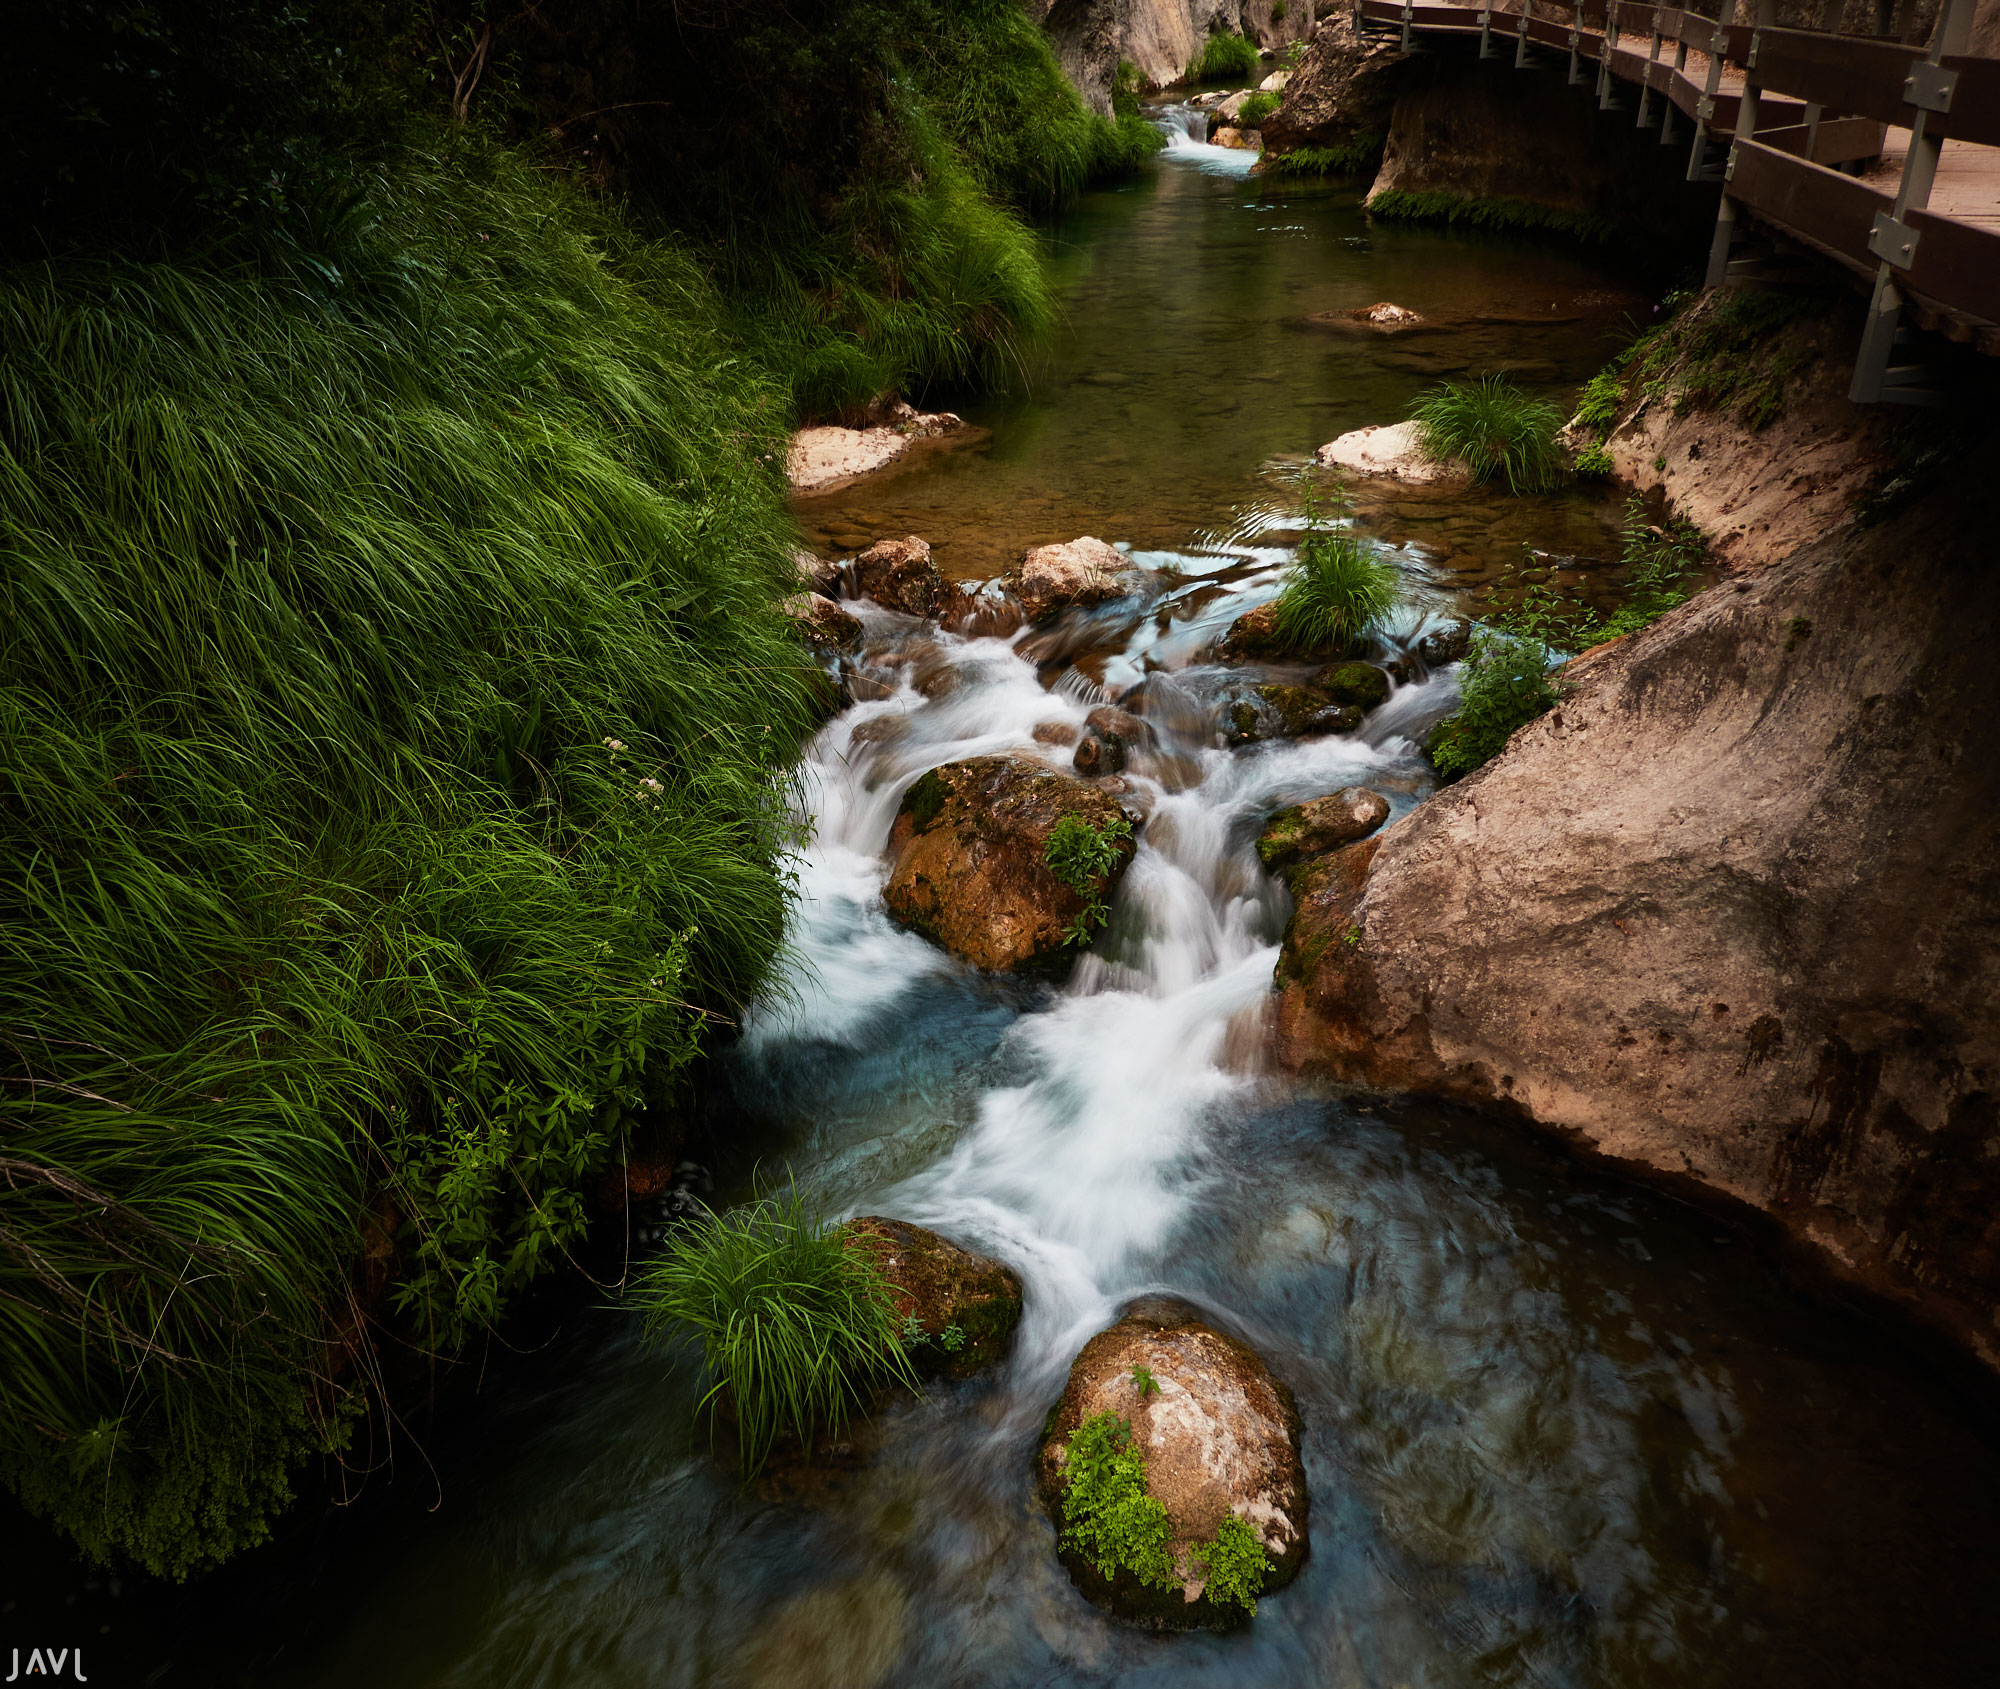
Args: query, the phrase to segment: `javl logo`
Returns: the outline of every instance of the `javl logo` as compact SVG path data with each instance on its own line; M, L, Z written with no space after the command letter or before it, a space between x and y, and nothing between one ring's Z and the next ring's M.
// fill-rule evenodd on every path
M32 1649L24 1670L19 1650L12 1649L12 1671L3 1681L10 1684L18 1679L42 1676L52 1681L61 1676L66 1664L72 1668L75 1682L85 1683L89 1681L82 1671L81 1649Z

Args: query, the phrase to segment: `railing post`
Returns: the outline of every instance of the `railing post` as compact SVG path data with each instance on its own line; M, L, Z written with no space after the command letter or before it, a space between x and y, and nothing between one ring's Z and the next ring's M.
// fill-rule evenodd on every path
M1665 102L1661 128L1661 145L1670 145L1676 139L1678 110L1669 94ZM1685 69L1689 49L1684 33L1677 37L1675 60L1673 68L1677 75ZM1682 12L1681 30L1686 30L1686 14Z
M1924 402L1921 366L1894 368L1890 363L1899 328L1902 291L1899 278L1912 268L1921 232L1908 226L1908 213L1925 208L1935 176L1942 142L1929 132L1928 118L1938 97L1949 110L1949 88L1939 94L1941 59L1966 52L1973 19L1974 0L1944 0L1927 59L1919 62L1929 76L1915 66L1905 84L1905 100L1916 107L1903 172L1892 212L1876 214L1868 245L1880 261L1849 397L1858 403L1898 398L1906 402Z
M1515 69L1529 68L1528 50L1529 44L1528 27L1532 0L1520 0L1522 9L1519 15L1517 27L1517 47L1515 59Z
M1404 0L1402 15L1401 49L1406 55L1412 51L1413 39L1413 19L1414 15L1412 0Z
M1604 30L1602 38L1597 93L1599 109L1609 109L1613 103L1612 57L1619 35L1618 0L1607 0Z
M1724 191L1719 205L1717 226L1711 248L1706 284L1711 289L1728 284L1729 254L1736 231L1737 205L1726 189L1735 169L1737 143L1752 140L1756 131L1760 88L1755 72L1761 30L1769 25L1775 14L1776 0L1757 0L1756 24L1746 65L1744 86L1739 100L1733 137L1724 173Z
M1652 114L1654 92L1650 79L1652 69L1658 65L1663 39L1663 18L1661 8L1656 5L1652 15L1647 67L1637 114L1637 126L1641 128L1653 126L1655 120Z
M1581 31L1583 22L1582 0L1571 0L1571 15L1568 36L1569 60L1567 81L1571 86L1581 83L1580 64Z
M1491 25L1493 0L1482 0L1480 19L1481 30L1479 56L1483 60L1498 57L1491 45Z
M1708 140L1708 125L1714 114L1714 103L1721 81L1726 44L1726 32L1734 17L1735 0L1722 0L1721 12L1709 42L1709 60L1702 99L1697 108L1697 116L1686 179L1692 182L1701 180Z

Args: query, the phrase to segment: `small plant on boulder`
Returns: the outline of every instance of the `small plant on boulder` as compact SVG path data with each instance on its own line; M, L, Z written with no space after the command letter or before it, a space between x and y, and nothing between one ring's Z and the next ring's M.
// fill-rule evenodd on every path
M1065 1468L1063 1545L1082 1555L1107 1580L1128 1569L1146 1586L1165 1589L1175 1581L1168 1551L1169 1519L1164 1505L1147 1492L1145 1461L1132 1445L1130 1422L1106 1413L1081 1423L1069 1444Z
M1135 1364L1130 1370L1130 1375L1142 1398L1160 1394L1160 1387L1155 1376L1149 1368L1142 1364Z
M1231 1514L1222 1519L1212 1543L1195 1548L1191 1554L1203 1572L1206 1596L1219 1606L1239 1605L1253 1617L1257 1609L1257 1598L1272 1567L1271 1558L1254 1528L1238 1515Z
M1560 477L1561 459L1556 437L1563 421L1554 406L1528 396L1496 374L1463 383L1445 382L1419 399L1411 413L1425 457L1436 464L1463 463L1478 484L1503 475L1511 493L1538 492L1552 488Z
M1305 509L1306 531L1274 607L1275 630L1287 645L1301 652L1344 654L1388 616L1397 599L1398 579L1395 569L1355 534L1331 528L1315 496L1308 490Z
M1251 96L1240 109L1237 120L1240 127L1247 129L1256 127L1273 112L1277 110L1282 102L1282 96L1274 92L1260 92Z
M1064 816L1050 834L1044 848L1044 860L1056 878L1085 901L1085 906L1070 924L1063 941L1067 945L1085 943L1108 918L1109 908L1102 896L1103 879L1117 866L1121 845L1132 837L1131 823L1122 814L1097 827L1075 814Z
M1425 748L1440 773L1454 777L1476 770L1501 751L1515 730L1542 715L1559 700L1548 674L1552 656L1549 648L1541 639L1483 627L1473 635L1472 648L1460 670L1460 709L1440 723Z

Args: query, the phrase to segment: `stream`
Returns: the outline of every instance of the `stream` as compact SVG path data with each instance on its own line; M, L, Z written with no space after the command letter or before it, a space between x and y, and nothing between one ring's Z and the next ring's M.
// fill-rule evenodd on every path
M718 1201L747 1195L756 1169L792 1174L838 1214L893 1214L1008 1261L1027 1288L1013 1356L988 1375L905 1402L807 1492L741 1487L693 1425L696 1357L646 1347L628 1313L573 1305L541 1346L491 1357L481 1396L364 1504L315 1527L264 1596L269 1639L241 1680L301 1689L1000 1685L1543 1686L1976 1684L2000 1661L2000 1460L1974 1414L1866 1321L1790 1286L1754 1242L1701 1212L1574 1162L1515 1127L1409 1099L1322 1093L1268 1070L1262 1019L1289 901L1252 849L1272 809L1355 782L1379 789L1400 819L1432 789L1417 741L1456 696L1450 671L1410 678L1351 736L1220 747L1201 653L1238 613L1272 596L1297 526L1299 472L1312 447L1346 428L1392 419L1438 374L1501 366L1564 395L1645 312L1644 295L1585 259L1519 242L1369 225L1351 188L1260 189L1176 116L1174 146L1139 184L1095 195L1055 238L1067 322L1032 392L975 406L978 440L801 509L809 537L830 555L888 533L925 533L955 578L996 576L1026 545L1091 533L1128 547L1146 591L1035 637L953 637L862 602L869 658L893 689L828 721L803 761L796 964L751 1016L715 1099ZM1311 1496L1311 1560L1236 1634L1157 1637L1114 1625L1073 1591L1031 1490L1030 1453L1076 1349L1140 1292L1176 1294L1258 1350L1299 1399ZM1145 716L1159 744L1128 776L1146 823L1105 934L1056 984L983 976L890 922L881 905L886 840L901 794L928 767L1009 749L1064 757L1031 737L1113 696ZM1588 491L1515 501L1466 491L1357 495L1357 523L1390 550L1406 582L1397 638L1480 596L1525 543L1572 557L1578 580L1612 582L1619 503ZM1406 339L1313 326L1314 315L1389 298L1446 325ZM203 1683L201 1637L184 1631L153 1681ZM210 1596L204 1624L254 1622Z

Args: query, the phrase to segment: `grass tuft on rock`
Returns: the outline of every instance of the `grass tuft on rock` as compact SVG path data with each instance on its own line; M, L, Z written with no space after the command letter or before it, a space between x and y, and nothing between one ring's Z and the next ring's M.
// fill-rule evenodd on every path
M1287 572L1273 611L1275 630L1287 647L1309 655L1344 655L1386 619L1396 604L1399 582L1395 568L1352 531L1332 528L1309 490L1305 510L1307 531Z
M637 1276L631 1296L656 1341L691 1332L701 1340L708 1387L699 1407L724 1409L733 1421L742 1469L747 1477L760 1471L780 1437L796 1436L810 1455L816 1437L836 1437L850 1415L884 1377L917 1389L892 1288L867 1251L850 1247L841 1231L825 1226L804 1195L795 1186L719 1214L709 1213L682 1224L668 1253Z
M1204 42L1201 51L1191 60L1184 73L1184 81L1240 80L1251 75L1259 64L1259 53L1255 44L1240 34L1224 32L1209 35Z
M1409 416L1417 424L1419 445L1427 460L1440 465L1463 465L1478 485L1503 477L1511 493L1540 492L1554 487L1562 476L1562 455L1556 439L1563 421L1555 406L1526 395L1499 375L1489 375L1466 382L1445 382L1418 399Z

